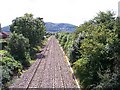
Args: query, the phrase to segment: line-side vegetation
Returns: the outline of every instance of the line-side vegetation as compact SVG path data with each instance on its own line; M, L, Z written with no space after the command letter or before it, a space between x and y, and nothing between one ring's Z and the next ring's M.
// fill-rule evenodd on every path
M59 41L65 52L68 56L72 67L73 67L75 74L76 75L82 89L89 90L103 89L104 90L118 90L120 87L120 18L115 16L114 12L108 11L106 12L99 12L96 17L95 17L91 20L90 20L79 26L77 28L74 33L57 33L56 36Z
M43 21L43 18L37 17L39 18L34 18L32 14L27 14L27 12L24 16L15 18L10 26L10 30L11 32L7 38L2 38L1 37L0 42L2 46L2 50L0 50L0 55L2 60L0 60L0 65L1 63L2 67L0 67L0 68L2 71L2 88L3 90L7 88L9 88L8 87L15 76L19 77L21 75L22 71L29 67L31 64L31 60L35 60L36 56L36 53L41 50L41 49L45 42L45 38L46 30L45 25ZM1 36L3 37L3 35Z

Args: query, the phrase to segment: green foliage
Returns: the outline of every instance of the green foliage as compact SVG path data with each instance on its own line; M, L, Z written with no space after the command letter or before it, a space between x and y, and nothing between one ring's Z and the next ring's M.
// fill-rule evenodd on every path
M17 75L20 74L21 70L22 70L22 66L21 63L16 61L8 52L4 50L0 50L0 55L2 55L2 60L0 60L0 63L2 66L0 69L2 69L2 80L3 88L7 87L7 82L8 82L12 79L13 75Z
M119 89L120 87L120 58L120 34L120 19L118 18L115 19L114 14L114 13L109 11L107 12L99 12L97 16L93 19L89 21L84 23L85 24L80 25L74 33L70 35L70 34L68 35L63 33L58 33L56 36L58 39L62 47L63 47L66 53L67 49L70 53L70 58L69 56L70 61L72 64L74 71L76 75L80 80L80 83L83 89ZM68 42L70 42L69 37L69 35L73 38L71 39L73 43L70 44L72 44L71 47L68 47Z
M80 54L81 47L80 49L81 45L81 40L85 38L84 33L79 33L77 39L73 41L75 42L73 43L72 48L70 54L70 59L69 57L70 61L70 62L74 63L75 61L81 58L81 52ZM75 37L74 36L74 38L75 38Z
M99 25L103 25L107 27L105 28L112 30L114 26L115 22L115 19L114 14L115 16L114 12L109 11L105 12L101 12L101 10L93 20L95 24Z
M40 50L44 42L43 40L46 38L45 35L45 25L42 18L33 18L33 15L31 14L25 14L24 16L20 17L18 17L12 21L12 24L10 26L10 30L12 33L9 38L4 41L5 40L0 40L0 43L3 43L3 41L7 47L3 48L8 50L9 51L1 50L0 52L0 56L2 56L2 60L0 62L2 65L0 68L2 71L2 78L3 90L7 88L9 86L8 83L9 82L12 80L13 76L17 75L18 77L21 73L22 69L26 68L26 67L30 66L30 61L32 56L33 57L34 57L37 50ZM31 57L30 56L31 53Z
M73 38L72 34L67 34L67 39L64 46L64 49L67 55L70 56L70 52L72 48L73 42Z
M0 43L1 47L0 50L5 49L6 45L7 47L7 43L6 39L0 39Z
M50 32L46 33L45 37L46 35L46 39L47 38L51 36L52 34L53 33L48 33Z
M63 48L65 52L68 56L70 56L71 48L72 50L73 41L73 37L71 33L65 33L61 32L63 33L58 33L57 32L56 37L59 41L59 42Z
M90 33L92 34L85 35L88 37L82 40L81 51L80 51L82 55L82 58L86 58L88 59L87 63L85 67L88 72L86 77L88 77L88 79L84 78L82 78L84 81L84 83L83 83L85 87L89 87L97 85L100 80L99 76L97 72L97 71L101 70L101 74L103 74L108 68L112 69L110 70L114 69L109 67L113 67L112 66L112 62L113 63L114 56L113 56L114 54L111 49L111 43L112 45L115 39L115 34L113 33L114 31L111 32L110 30L106 29L103 27L97 27L99 28L95 28L93 32ZM82 72L85 73L87 72ZM88 83L87 85L85 84ZM97 78L94 78L95 77Z
M103 79L99 76L105 74L108 69L109 69L112 74L112 72L114 67L113 64L115 60L115 53L113 49L112 48L116 40L116 36L114 28L114 24L113 24L115 20L114 19L113 14L109 13L111 12L103 13L105 12L100 12L97 17L95 17L93 22L91 24L91 20L88 25L85 22L86 28L85 28L83 24L84 30L82 31L81 26L79 31L83 33L84 31L85 33L85 38L80 42L82 42L80 47L81 59L87 59L87 63L84 66L79 66L79 71L80 77L79 77L82 83L81 83L84 88L94 88L100 84L98 83L101 83ZM102 88L103 88L105 84L104 84ZM78 64L81 65L81 63ZM112 22L112 26L111 24ZM74 67L76 67L75 65ZM82 69L80 68L82 67ZM82 77L83 76L85 77Z
M23 34L24 37L29 39L30 47L30 51L31 57L34 53L35 55L35 50L32 48L34 48L38 45L42 45L45 33L45 25L42 18L33 18L33 15L31 14L26 14L22 17L19 17L15 19L12 21L12 25L10 25L10 31L12 32L16 31L14 32L18 34Z
M61 45L63 48L67 40L67 36L65 34L61 39Z
M24 67L30 66L29 60L30 62L29 48L30 44L29 46L29 40L27 39L21 34L18 35L17 33L13 33L10 37L9 41L8 42L9 51L11 55L16 59L14 60L20 61Z

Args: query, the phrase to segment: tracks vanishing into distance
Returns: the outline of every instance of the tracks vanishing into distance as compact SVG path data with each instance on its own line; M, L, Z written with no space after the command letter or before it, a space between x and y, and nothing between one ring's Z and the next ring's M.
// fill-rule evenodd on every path
M76 90L80 90L79 89L73 77L72 78L72 74L68 65L66 61L65 63L65 57L55 37L53 36L51 36L48 41L45 47L41 53L39 53L37 60L32 65L25 73L23 73L19 79L20 80L16 80L16 82L12 84L9 88L11 89L18 88L25 88L25 90L28 90L32 88L59 88L63 89L68 88L74 90L72 89Z

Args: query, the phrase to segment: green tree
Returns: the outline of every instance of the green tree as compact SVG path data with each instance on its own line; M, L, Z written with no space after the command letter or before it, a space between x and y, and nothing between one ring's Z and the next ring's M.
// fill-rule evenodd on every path
M76 75L80 80L80 83L83 89L96 89L119 89L120 87L120 58L120 20L119 18L115 19L114 14L113 12L109 11L105 12L99 12L95 18L79 26L77 29L70 37L73 37L73 39L68 38L68 37L69 36L64 33L59 33L55 36L58 38L59 42L63 47L65 51L70 50L70 62L71 62L74 69L74 71ZM68 49L70 40L72 40L73 43L71 43L72 45L71 49Z
M13 33L10 37L9 41L8 42L9 51L11 55L16 59L14 60L20 61L24 67L30 66L29 60L30 62L30 58L29 49L30 51L29 47L30 45L29 44L29 40L26 38L21 34L17 35L19 34L13 32Z
M103 23L105 27L106 25L106 28L112 30L114 26L115 22L115 19L114 14L115 16L114 12L109 11L105 12L101 12L101 10L93 20L95 24L99 25L103 25Z
M7 83L14 77L12 76L19 75L20 75L22 68L22 67L21 63L16 61L10 54L8 51L4 50L0 50L0 55L2 56L2 60L0 60L0 64L2 65L2 78L0 75L0 77L2 80L2 90L7 90L5 89L9 86L8 85Z
M115 67L114 63L116 62L116 57L117 57L120 55L116 53L116 50L120 51L119 50L117 47L119 47L118 41L116 35L117 37L117 33L114 32L118 32L119 32L119 28L117 31L115 29L115 20L114 13L113 13L109 11L107 12L100 12L94 19L87 22L86 22L78 27L73 36L74 36L73 53L71 54L72 56L72 60L75 60L71 62L73 63L73 65L76 75L80 78L80 82L84 89L85 88L92 89L99 88L99 86L105 89L110 87L110 83L113 88L116 87L118 87L119 83L118 83L118 78L113 78L115 75L120 75L117 73L113 73L113 71L116 71L114 65ZM110 75L109 76L108 78L105 77L107 76ZM119 23L116 24L119 26ZM112 76L113 76L111 79L110 76ZM114 80L115 80L117 81L115 83ZM111 81L113 81L113 82L112 84ZM117 82L117 84L114 84L116 83ZM108 71L109 73L108 75ZM116 48L118 49L115 49ZM106 84L107 83L109 84ZM114 86L115 85L117 86Z
M24 16L20 17L17 18L12 21L12 25L10 25L10 31L12 32L16 31L14 32L18 34L23 34L24 37L29 39L30 47L30 52L32 56L34 53L34 49L32 48L34 48L38 45L42 45L43 42L42 42L44 38L45 32L45 25L43 21L43 18L38 18L34 19L32 14L25 14Z

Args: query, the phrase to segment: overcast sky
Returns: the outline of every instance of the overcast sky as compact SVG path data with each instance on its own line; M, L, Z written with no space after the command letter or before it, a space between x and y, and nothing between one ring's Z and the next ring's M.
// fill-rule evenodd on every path
M42 17L45 22L63 23L68 23L73 24L78 26L79 25L91 19L100 11L106 11L108 10L115 11L115 12L117 16L118 6L118 1L120 1L120 0L0 0L0 22L2 26L10 25L13 22L11 21L17 17L23 16L26 13L31 13L36 17Z

